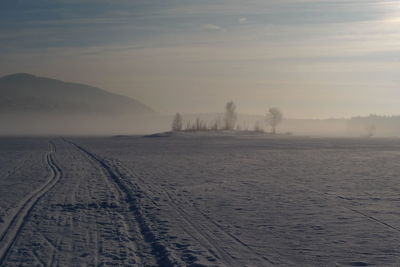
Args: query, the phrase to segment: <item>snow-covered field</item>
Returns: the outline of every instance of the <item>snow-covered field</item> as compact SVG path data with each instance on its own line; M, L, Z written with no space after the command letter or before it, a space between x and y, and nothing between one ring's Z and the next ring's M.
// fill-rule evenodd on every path
M80 138L0 138L0 266L280 266L400 266L400 140L380 139L321 139L286 137L280 138L253 136L188 136Z

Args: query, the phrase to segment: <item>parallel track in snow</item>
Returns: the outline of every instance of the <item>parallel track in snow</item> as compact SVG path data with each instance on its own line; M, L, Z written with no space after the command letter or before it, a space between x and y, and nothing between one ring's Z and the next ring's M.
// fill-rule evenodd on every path
M158 266L169 267L176 266L180 266L170 258L169 258L167 250L162 244L158 243L153 233L150 229L142 213L142 208L138 202L136 198L136 192L132 188L128 188L121 177L102 159L88 150L83 147L68 140L64 140L64 141L75 147L79 151L86 156L98 164L98 167L102 169L107 174L108 178L120 193L124 196L123 198L131 210L135 220L139 227L141 237L138 239L142 240L143 246L149 248L152 255L148 255L154 259Z
M233 251L239 249L252 256L253 260L257 261L258 266L289 266L291 263L284 262L277 257L273 257L269 255L261 255L244 242L234 235L225 230L208 216L196 208L191 206L191 208L195 210L195 213L190 214L186 211L184 203L178 203L175 197L167 191L164 191L164 195L168 198L167 205L169 205L175 213L174 216L181 218L184 223L179 227L200 244L204 249L209 251L215 258L219 259L224 266L243 266L230 250L228 246L234 247ZM133 173L120 162L118 162L118 166L131 177L136 177ZM142 186L146 186L146 181L137 176L136 178ZM151 197L144 193L147 198L151 201ZM275 250L274 255L280 256ZM193 215L197 216L194 219Z
M13 245L17 239L20 232L22 228L26 222L28 218L30 213L40 199L50 190L55 186L62 177L62 173L61 169L54 160L53 156L56 151L56 147L54 143L50 141L50 151L46 153L45 160L51 172L49 179L45 183L30 194L19 206L16 212L12 215L0 236L0 265L2 265L6 260Z

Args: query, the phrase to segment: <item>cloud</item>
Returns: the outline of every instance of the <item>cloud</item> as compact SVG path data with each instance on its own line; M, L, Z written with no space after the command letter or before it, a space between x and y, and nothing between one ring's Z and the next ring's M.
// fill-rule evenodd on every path
M225 29L220 26L213 24L204 24L203 23L202 28L206 30L217 31L225 31Z
M294 90L300 90L299 95L293 98L309 101L300 97L307 88L322 99L328 87L346 96L345 90L361 94L366 87L373 88L369 94L372 102L379 89L385 97L393 99L400 96L390 83L399 84L400 22L400 1L383 0L248 0L245 5L241 0L187 1L183 4L179 1L161 0L149 1L111 0L45 0L25 1L22 10L20 1L2 0L11 6L0 5L0 51L0 61L9 63L1 67L0 73L29 72L81 82L112 89L119 93L137 97L162 110L174 112L176 108L192 112L196 108L191 101L176 102L176 95L191 98L202 98L204 102L199 101L198 110L202 110L207 103L215 102L216 110L234 90L246 113L264 107L264 98L276 101L284 99ZM166 88L175 92L169 95L168 101L158 96ZM344 110L339 102L337 115ZM383 104L380 110L390 112ZM283 91L275 96L272 90ZM366 103L364 112L370 112Z

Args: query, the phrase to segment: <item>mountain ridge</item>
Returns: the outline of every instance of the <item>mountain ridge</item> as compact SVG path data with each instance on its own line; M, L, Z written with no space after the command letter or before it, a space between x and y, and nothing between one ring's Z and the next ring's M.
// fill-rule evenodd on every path
M136 115L155 114L155 111L146 105L133 98L109 92L101 88L79 83L67 82L51 78L37 76L27 73L16 73L0 77L0 110L3 114L7 113L11 114L36 113L68 114L69 115L80 114L89 115L87 114L107 115L130 114Z

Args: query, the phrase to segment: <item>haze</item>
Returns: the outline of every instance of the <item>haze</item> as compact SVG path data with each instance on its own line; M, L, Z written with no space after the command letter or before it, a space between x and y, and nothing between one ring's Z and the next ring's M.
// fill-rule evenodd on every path
M26 1L3 0L0 4L0 75L23 72L64 80L89 84L137 99L163 114L171 114L177 111L185 113L219 112L227 100L234 100L242 114L264 114L268 106L279 106L289 118L308 118L348 117L353 115L384 114L399 114L399 92L400 1L340 0L333 1L307 0L197 1L129 1L93 0L55 1L46 0Z

